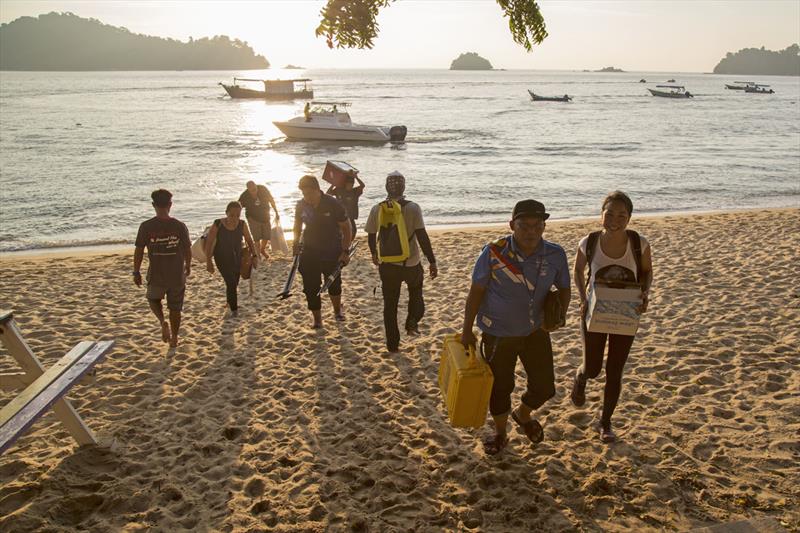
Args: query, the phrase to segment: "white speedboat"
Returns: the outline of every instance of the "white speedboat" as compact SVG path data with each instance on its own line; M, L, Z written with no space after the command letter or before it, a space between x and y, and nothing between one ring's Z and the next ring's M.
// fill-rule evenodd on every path
M304 115L293 118L288 121L277 121L272 123L290 139L375 142L404 142L407 130L406 126L395 126L391 127L356 124L352 122L349 114L346 110L348 103L338 102L311 102L306 104Z
M656 85L657 89L653 89L648 88L648 91L654 96L672 98L693 98L693 95L682 86L674 85ZM663 91L658 89L669 89L669 91Z

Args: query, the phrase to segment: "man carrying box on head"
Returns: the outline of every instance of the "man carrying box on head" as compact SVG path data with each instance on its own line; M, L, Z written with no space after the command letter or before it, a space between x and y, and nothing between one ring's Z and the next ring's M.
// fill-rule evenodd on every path
M474 345L477 341L472 329L476 318L482 333L481 350L492 370L494 378L489 407L495 426L495 435L484 440L485 452L490 455L498 454L508 443L506 428L509 413L520 430L535 444L544 439L543 427L530 414L555 395L555 382L550 332L564 325L570 297L570 278L566 255L561 246L544 240L545 220L550 217L542 203L531 199L518 202L513 209L510 225L512 234L485 246L473 269L472 282L466 304L461 341L465 346ZM515 370L517 358L521 360L527 375L527 389L518 408L512 411L511 394L515 385ZM545 305L551 286L557 287L557 299L560 304L560 320L548 327L544 323Z
M306 296L308 308L313 314L313 328L318 329L322 327L320 289L322 285L322 276L331 276L340 264L347 265L350 259L348 251L351 243L350 225L342 205L334 198L323 193L315 176L305 175L299 180L299 187L304 198L298 201L295 212L293 255L300 255L299 265L298 269L303 279L303 290ZM341 301L342 287L341 276L337 276L328 289L336 320L345 321Z
M372 208L365 226L373 263L379 267L384 305L383 313L387 348L389 352L398 352L400 337L397 322L397 310L402 282L406 283L409 296L405 328L408 335L419 335L418 324L423 317L425 310L423 292L424 273L420 257L420 247L428 262L431 279L438 275L438 270L428 234L425 229L420 205L404 198L405 178L400 172L394 171L386 177L387 198Z
M338 161L328 161L324 170L322 179L332 184L325 193L335 197L343 206L350 221L352 238L355 239L357 230L356 221L359 216L359 198L363 193L365 186L363 182L358 176L358 170L346 163ZM358 186L354 185L357 180Z

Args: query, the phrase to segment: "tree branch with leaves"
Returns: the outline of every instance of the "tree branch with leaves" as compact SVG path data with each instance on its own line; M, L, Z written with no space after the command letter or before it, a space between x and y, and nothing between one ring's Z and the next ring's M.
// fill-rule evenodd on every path
M315 32L316 36L325 36L329 48L372 48L379 29L377 17L381 10L396 0L329 0L321 12L321 21ZM509 28L514 41L530 52L535 44L540 44L548 36L543 16L536 0L496 0L508 19Z

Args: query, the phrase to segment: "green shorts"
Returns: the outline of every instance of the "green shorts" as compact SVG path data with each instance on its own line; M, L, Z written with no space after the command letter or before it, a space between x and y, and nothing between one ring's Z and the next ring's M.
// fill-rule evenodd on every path
M185 285L178 287L165 287L149 284L148 283L146 294L147 300L160 301L166 296L167 302L167 309L175 311L181 311L184 303Z
M250 218L247 219L250 230L252 237L254 241L267 240L267 241L271 239L271 227L269 222L260 222Z

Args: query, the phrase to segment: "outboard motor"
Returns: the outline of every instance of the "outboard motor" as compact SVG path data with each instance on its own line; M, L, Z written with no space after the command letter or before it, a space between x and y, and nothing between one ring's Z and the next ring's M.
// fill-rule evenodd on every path
M393 142L404 142L407 132L407 127L400 125L391 127L389 131L390 141Z
M695 96L693 95L688 91L686 91L686 93L685 93L687 98L692 98Z

